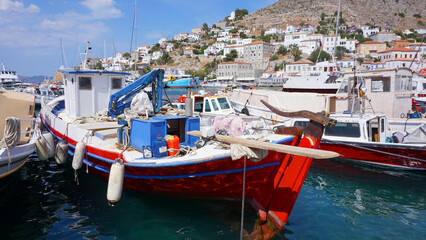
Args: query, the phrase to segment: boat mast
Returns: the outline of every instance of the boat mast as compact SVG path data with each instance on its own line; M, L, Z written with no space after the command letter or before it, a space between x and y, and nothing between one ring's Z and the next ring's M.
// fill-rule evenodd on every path
M83 69L86 69L87 67L88 53L91 48L90 47L90 43L91 42L87 41L87 47L85 52L85 56L83 64Z
M68 66L65 55L64 48L63 50L62 38L60 38L60 42L62 55L62 62L63 60L62 64L65 64L65 67L68 68Z
M335 52L334 51L334 56L333 59L334 57L334 61L337 55L337 45L338 29L340 16L341 6L341 0L339 0L338 10L336 24L336 31L334 44L334 48Z
M135 10L134 14L135 18L134 23L134 28L135 36L134 34L135 41L134 39L135 49L134 47L135 52L134 57L135 55L134 65L135 77L136 75L136 66L137 60L136 55L137 45L136 41L137 43L137 0L135 0Z

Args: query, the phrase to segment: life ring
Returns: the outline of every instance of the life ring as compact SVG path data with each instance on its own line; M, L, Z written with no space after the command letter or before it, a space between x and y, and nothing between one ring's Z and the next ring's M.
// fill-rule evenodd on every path
M426 68L424 68L420 70L419 73L420 76L426 77Z

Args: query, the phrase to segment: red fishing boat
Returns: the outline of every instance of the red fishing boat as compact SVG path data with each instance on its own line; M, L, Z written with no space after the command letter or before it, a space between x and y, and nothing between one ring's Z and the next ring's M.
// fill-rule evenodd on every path
M58 145L57 152L65 151L74 156L72 166L77 171L82 167L92 174L108 180L108 200L114 204L120 199L122 187L147 192L167 195L221 199L247 199L256 208L262 221L272 221L280 230L284 227L311 165L313 158L329 158L337 155L334 153L317 150L322 135L323 125L334 124L333 120L323 116L308 114L312 121L302 136L302 128L279 128L274 132L269 131L237 137L230 136L218 136L206 144L199 141L195 144L201 133L193 130L200 130L200 118L175 115L162 114L161 105L161 81L164 74L163 70L155 70L122 89L125 78L124 73L82 69L63 69L65 86L65 95L48 103L42 102L40 117L46 129L63 143L67 142L69 151ZM264 158L260 161L250 161L241 156L236 157L229 148L220 148L220 142L238 143L246 146L264 149ZM151 114L146 108L136 117L127 118L129 113L125 108L133 109L135 101L144 101L135 93L148 85L153 89ZM179 140L179 155L168 156L163 140L166 135L172 135ZM98 101L106 92L111 93L109 105L104 107L105 101ZM108 117L98 112L108 106ZM124 112L126 121L119 116ZM177 149L168 149L175 153ZM250 140L246 138L255 138L258 140ZM256 158L251 155L250 159Z

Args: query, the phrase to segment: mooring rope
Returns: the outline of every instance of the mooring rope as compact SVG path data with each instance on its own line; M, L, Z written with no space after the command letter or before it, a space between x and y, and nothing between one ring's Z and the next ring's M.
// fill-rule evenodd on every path
M244 215L245 197L245 187L246 169L246 156L244 156L244 162L243 179L243 183L242 200L242 206L241 221L240 238L240 240L244 239L243 238L243 231L244 219Z
M0 142L0 147L5 146L7 151L8 157L8 172L11 162L10 149L8 148L18 144L20 140L20 133L21 135L20 128L20 119L18 118L12 117L8 117L7 119L6 117L6 122L4 130L4 134L3 138Z

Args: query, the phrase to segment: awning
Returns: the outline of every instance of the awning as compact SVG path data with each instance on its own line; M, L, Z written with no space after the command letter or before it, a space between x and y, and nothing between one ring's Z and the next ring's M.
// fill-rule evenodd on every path
M233 80L234 76L220 76L216 78L218 79L217 80L221 81L228 80Z
M253 81L256 79L253 77L241 77L237 78L237 81Z

